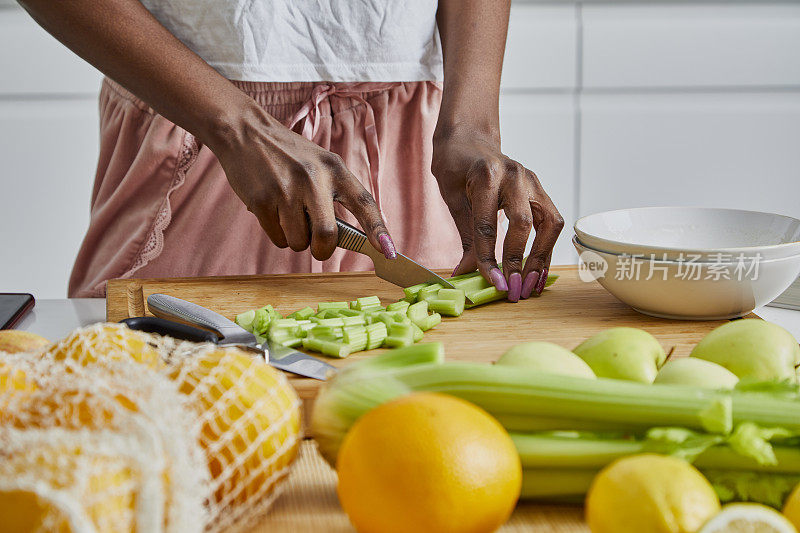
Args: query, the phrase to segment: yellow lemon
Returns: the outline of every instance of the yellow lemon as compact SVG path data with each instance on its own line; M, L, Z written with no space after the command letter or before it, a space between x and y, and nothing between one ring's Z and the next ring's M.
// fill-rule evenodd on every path
M122 324L103 323L75 330L68 336L48 349L48 353L56 360L62 360L71 359L85 365L107 360L135 361L146 365L151 368L159 368L161 364L158 351L150 343L154 337L142 332L133 330Z
M50 341L45 338L33 333L17 330L0 330L0 352L12 353L40 351L50 345Z
M500 424L483 410L461 399L437 393L414 393L378 406L359 419L345 437L337 459L338 493L341 504L358 531L381 533L405 532L426 533L493 532L508 519L519 496L522 475L520 460L512 441Z
M800 529L800 484L798 484L791 493L784 504L783 513L786 517L796 528Z
M675 457L652 454L643 454L623 458L611 463L595 477L586 498L586 518L592 533L620 533L625 532L648 533L693 533L720 510L719 499L709 482L688 462Z
M750 503L735 503L724 506L720 512L705 524L698 533L797 533L795 527L782 515L775 510L762 504Z
M290 465L296 457L301 432L300 421L300 400L282 373L266 364L264 360L235 348L221 349L214 348L196 352L172 362L170 377L177 382L179 391L186 395L199 418L199 436L202 447L206 451L215 499L212 519L222 530L240 520L255 509L265 509L276 493L274 489L288 474Z

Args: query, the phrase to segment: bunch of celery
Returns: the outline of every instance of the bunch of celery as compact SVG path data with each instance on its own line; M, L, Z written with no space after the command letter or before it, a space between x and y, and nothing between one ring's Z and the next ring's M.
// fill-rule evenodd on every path
M693 462L711 481L723 500L753 500L778 507L800 477L800 394L796 389L715 391L676 385L653 385L610 379L589 380L576 377L546 374L528 368L454 362L445 363L441 344L431 342L397 350L349 366L324 386L315 403L311 429L323 456L333 465L344 434L360 416L381 403L412 391L432 391L446 393L471 401L497 418L507 428L520 454L523 467L523 498L554 500L581 500L597 472L612 461L627 455L646 452L674 454Z
M333 357L343 358L354 352L382 347L393 348L408 346L421 340L424 332L433 328L441 322L443 316L459 317L465 309L504 298L506 293L498 291L477 272L449 278L455 289L445 288L439 284L422 284L404 289L404 299L384 307L377 296L359 298L351 302L321 302L316 309L305 307L284 317L270 305L236 315L235 323L255 334L260 344L267 339L289 347L301 347ZM548 276L546 286L551 285L559 276ZM472 299L467 305L467 295Z

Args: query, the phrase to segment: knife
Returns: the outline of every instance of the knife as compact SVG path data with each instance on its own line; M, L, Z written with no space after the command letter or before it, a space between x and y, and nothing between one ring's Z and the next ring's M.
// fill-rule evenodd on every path
M147 298L148 307L153 314L159 318L178 321L210 330L219 336L218 345L239 345L260 351L272 366L285 371L320 380L326 380L329 373L337 371L335 367L319 359L268 340L259 345L254 335L225 317L200 305L165 294L153 294Z
M395 259L387 259L382 252L374 248L369 241L365 233L349 224L337 218L338 239L337 246L352 251L368 256L373 261L375 274L380 278L403 288L423 283L437 283L446 288L455 288L453 284L447 280L402 254L398 252Z

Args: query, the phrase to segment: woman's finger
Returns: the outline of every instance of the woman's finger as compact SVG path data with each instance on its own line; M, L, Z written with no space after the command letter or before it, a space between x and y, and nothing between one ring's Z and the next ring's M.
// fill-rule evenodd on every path
M383 220L381 213L373 197L349 171L345 170L336 181L335 199L355 216L373 247L381 251L387 259L394 259L396 255L396 249Z
M523 183L515 177L507 180L501 195L502 199L501 205L509 222L507 233L503 245L503 272L506 277L508 288L508 300L512 302L518 301L521 295L523 282L522 273L524 252L533 224L533 220L528 193Z
M552 252L564 224L563 218L557 210L545 192L539 187L534 200L530 202L534 228L536 232L532 247L522 273L523 281L523 287L521 293L521 298L527 298L532 294L540 294L543 290L549 268Z
M470 170L470 174L467 178L467 188L473 215L473 244L478 268L483 276L500 291L508 291L508 286L506 280L496 262L495 249L497 233L497 217L499 202L498 180L497 171L488 164L482 164Z
M277 209L274 205L262 205L257 208L251 210L258 220L262 228L274 244L280 248L285 248L289 245L280 223L280 218Z
M293 251L298 252L308 248L310 241L310 235L308 223L305 210L302 204L294 203L287 203L279 206L278 211L280 224L289 246Z
M311 240L310 244L312 256L320 262L330 258L337 246L338 232L336 224L332 193L328 189L317 191L306 198L306 210L310 227Z

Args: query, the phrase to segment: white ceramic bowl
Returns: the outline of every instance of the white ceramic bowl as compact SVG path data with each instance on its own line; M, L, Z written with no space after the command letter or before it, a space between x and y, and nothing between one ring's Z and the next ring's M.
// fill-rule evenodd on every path
M746 315L756 308L770 302L787 289L800 274L800 254L778 259L756 261L757 267L753 267L754 262L698 262L692 265L686 262L636 259L624 254L615 254L589 248L573 236L573 243L580 256L580 278L590 282L595 279L616 298L642 313L663 318L699 320L728 319Z
M676 260L680 257L699 256L704 260L713 260L760 255L761 259L772 260L800 254L800 220L782 215L731 209L692 207L646 207L603 212L580 218L573 227L581 243L594 249L619 254L642 255L649 258Z

